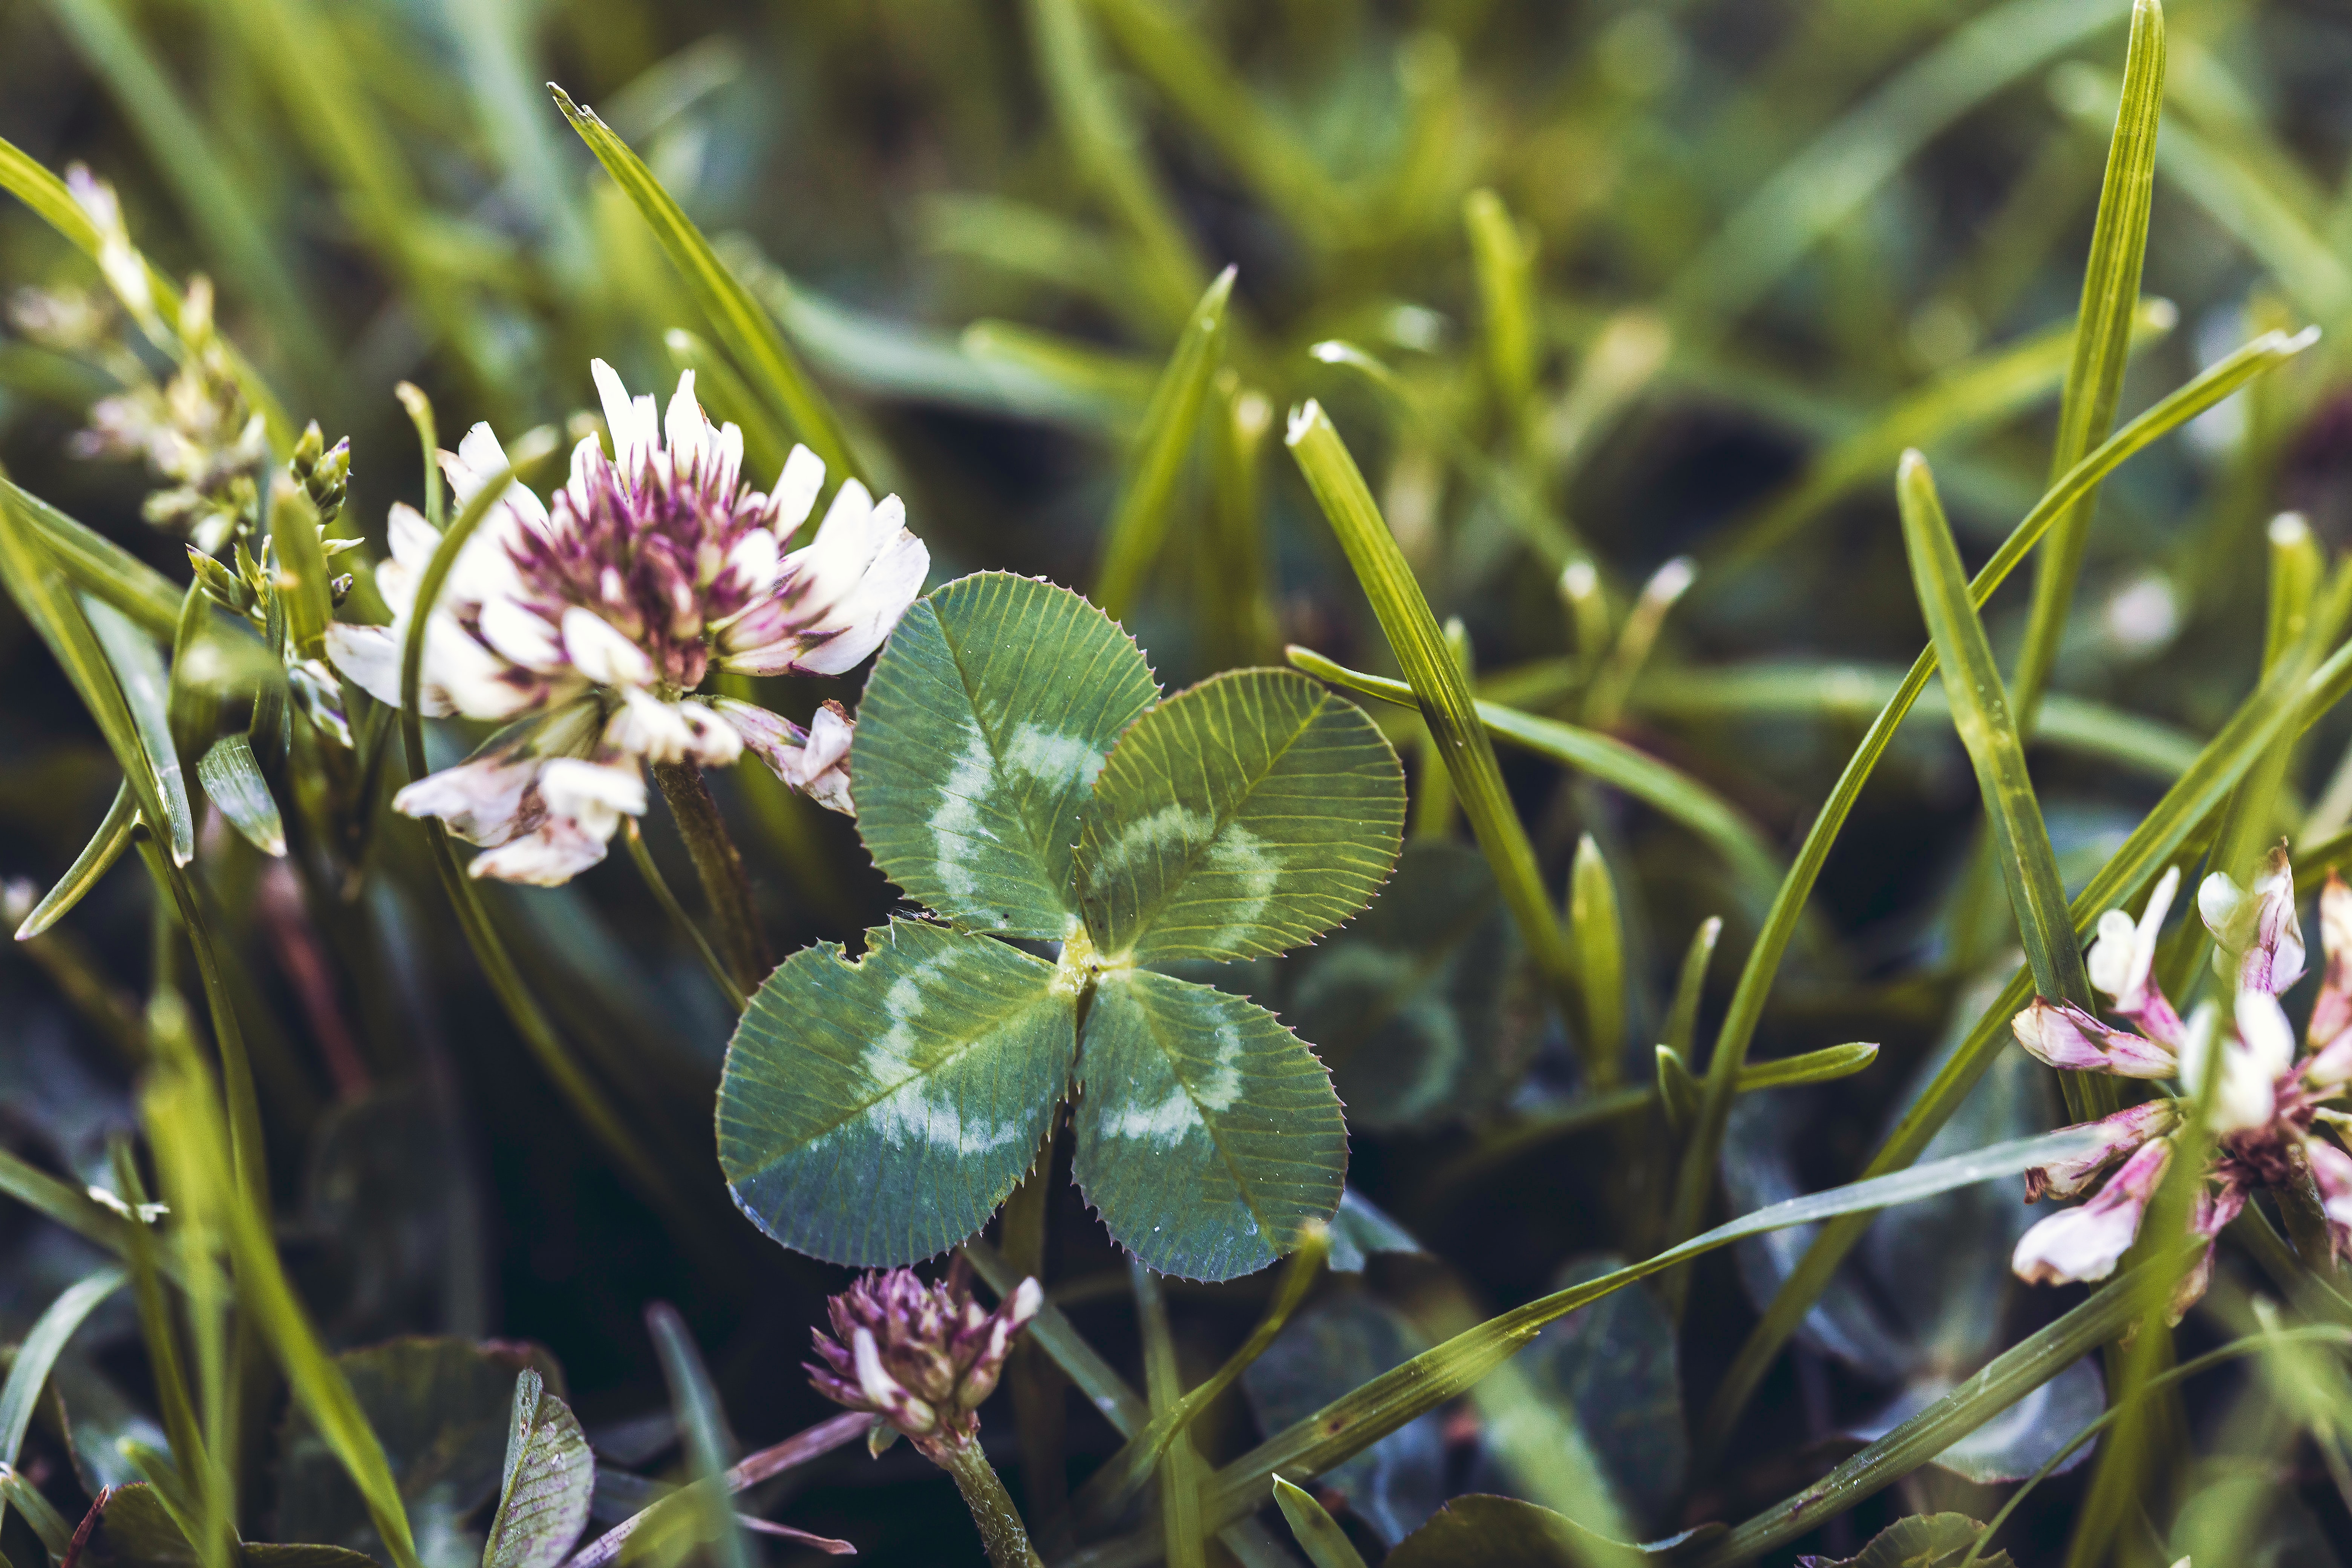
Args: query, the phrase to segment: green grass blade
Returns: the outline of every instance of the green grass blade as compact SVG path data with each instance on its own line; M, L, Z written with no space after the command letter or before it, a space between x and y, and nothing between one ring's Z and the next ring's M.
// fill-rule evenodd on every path
M323 389L332 374L333 357L315 301L281 258L261 211L177 86L112 0L48 0L48 11L76 51L102 82L177 198L179 206L236 289L249 301L268 306L270 328L310 387Z
M1743 1068L1737 1083L1738 1092L1835 1080L1858 1073L1873 1064L1880 1049L1876 1044L1858 1042L1830 1047L1795 1056L1750 1064Z
M15 932L16 941L28 941L47 931L68 912L106 874L131 845L140 824L139 808L130 784L121 784L100 825L68 870L30 911Z
M2069 912L2079 939L2087 937L2102 911L2120 905L2159 873L2264 750L2291 727L2304 727L2352 692L2352 647L2347 647L2314 671L2302 660L2267 679L2206 749L2198 764L2169 791L2073 902ZM1801 1321L1865 1226L1842 1218L1826 1225L1786 1279L1719 1385L1699 1430L1702 1453L1720 1444L1779 1350ZM2030 972L2020 971L1886 1137L1865 1169L1865 1178L1901 1169L1917 1157L2011 1037L2010 1020L2032 994Z
M647 1194L675 1212L685 1212L666 1176L601 1089L571 1052L530 992L442 829L429 824L425 831L441 880L478 962L525 1043L577 1114ZM400 727L404 757L412 780L427 773L418 697L421 681L425 627L461 548L518 475L547 458L555 448L554 432L542 429L527 434L511 447L512 464L504 473L490 477L446 531L420 580L402 657Z
M779 423L766 402L752 392L730 363L702 338L683 329L670 329L663 336L673 371L696 373L696 395L718 422L735 421L744 432L746 458L751 471L765 474L779 473L794 443L786 426Z
M1709 917L1696 931L1681 964L1664 1033L1664 1043L1686 1062L1696 1037L1697 1018L1704 998L1706 976L1724 925L1720 917Z
M1761 906L1781 887L1786 871L1759 832L1718 795L1664 763L1613 737L1493 702L1478 701L1473 706L1479 721L1490 735L1579 770L1634 797L1692 831L1721 855L1738 880L1743 892ZM1303 672L1355 693L1402 706L1417 706L1413 685L1350 669L1310 650L1295 646L1285 650L1289 662Z
M1300 1547L1315 1568L1365 1568L1364 1561L1337 1522L1310 1494L1277 1475L1273 1478L1274 1497Z
M0 477L0 491L41 542L68 582L79 591L115 607L159 642L171 643L176 633L184 591L129 552L36 496Z
M1134 459L1109 522L1094 599L1115 620L1126 618L1167 537L1177 483L1190 451L1212 380L1223 359L1227 309L1237 269L1230 266L1211 283L1187 321L1139 428Z
M1931 635L1958 732L1971 760L2021 941L2041 994L2087 1008L2095 1006L2067 911L2063 889L2003 683L1969 592L1958 551L1925 458L1914 450L1903 458L1896 483L1903 531L1916 595Z
M1159 89L1244 183L1255 188L1269 211L1277 215L1312 246L1328 247L1344 228L1348 214L1339 192L1313 153L1234 73L1220 52L1161 0L1091 0L1091 8L1128 61Z
M647 223L710 326L717 340L804 443L824 461L832 479L864 476L839 420L820 390L807 377L776 324L718 257L708 241L632 149L591 110L577 105L563 89L551 83L550 89L568 121Z
M1530 427L1538 353L1532 295L1534 258L1532 242L1514 220L1494 191L1480 188L1465 198L1464 221L1474 265L1481 313L1481 334L1491 393L1508 429L1522 439Z
M131 721L139 754L135 762L151 774L150 788L165 813L162 819L174 864L184 867L194 856L194 818L183 768L172 733L169 709L170 679L155 644L123 616L100 601L84 601L82 606L91 631L105 654Z
M1975 16L1930 51L1902 69L1768 178L1685 267L1671 290L1675 316L1701 338L1711 337L1762 300L1812 248L1847 222L1930 141L1960 117L2124 16L2123 0L2009 0Z
M106 1265L65 1289L41 1313L17 1346L5 1383L0 1383L0 1463L14 1465L18 1456L37 1399L60 1353L89 1315L125 1283L128 1275L121 1268Z
M206 795L249 844L272 858L284 858L288 847L283 820L246 735L233 734L215 740L200 759L196 773Z
M2074 354L2074 331L2070 322L1989 352L1943 371L1867 426L1822 450L1795 480L1748 515L1727 525L1700 554L1698 593L1741 581L1746 568L1777 551L1830 511L1841 498L1867 484L1876 483L1906 447L1928 448L1992 426L2035 405L2062 386ZM2134 315L2130 344L2136 351L2165 339L2177 322L2178 311L2168 300L2144 300Z
M2150 1263L2103 1286L2084 1302L1999 1356L1947 1394L1847 1459L1821 1480L1737 1527L1695 1560L1691 1568L1733 1568L1793 1540L1916 1469L2124 1330L2141 1308L2147 1279L2159 1265Z
M1621 1081L1626 1022L1624 942L1617 894L1609 868L1591 834L1581 836L1571 867L1570 888L1570 926L1578 958L1578 971L1583 1010L1579 1043L1591 1091L1603 1094Z
M1505 788L1487 730L1422 590L1349 451L1320 406L1311 401L1293 414L1285 440L1339 539L1451 772L1460 805L1489 862L1539 973L1563 1016L1571 1016L1576 992L1574 954L1543 881L1535 852Z
M1933 647L1923 651L1863 739L1807 834L1745 964L1709 1062L1699 1125L1687 1146L1669 1235L1696 1231L1710 1192L1731 1095L1776 973L1832 846L1873 771L1937 666ZM1969 583L1969 600L1978 611L2062 514L2126 458L2310 345L2315 333L2270 333L2258 337L2147 410L2087 456L2042 498ZM1768 1351L1755 1364L1738 1367L1718 1397L1718 1409L1737 1410L1770 1357ZM1794 1326L1768 1319L1749 1342L1757 1346L1771 1332L1774 1351ZM1957 1100L1933 1111L1938 1125ZM1826 1273L1805 1289L1818 1293ZM2190 784L2185 774L2175 793Z
M2166 57L2163 14L2158 0L2135 0L2123 84L2084 278L2074 345L2050 471L2053 484L2105 437L2113 427L2139 294L2150 217ZM2016 708L2027 731L2053 667L2085 550L2096 491L2079 498L2055 522L2036 570L2033 597L2014 680Z
M667 1303L655 1303L646 1313L695 1484L692 1489L704 1510L700 1539L717 1548L713 1555L722 1568L751 1568L753 1559L748 1541L735 1519L726 1479L735 1447L719 1398L683 1320Z
M118 1255L127 1255L124 1220L82 1191L43 1172L12 1152L0 1148L0 1194L15 1199L38 1214L79 1236Z
M1157 1467L1159 1485L1158 1508L1167 1568L1207 1568L1198 1488L1200 1464L1188 1435L1177 1431L1162 1449ZM1129 1267L1139 1326L1148 1398L1157 1420L1171 1414L1181 1404L1181 1383L1164 1293L1158 1278L1139 1259L1130 1259Z
M163 1275L154 1232L151 1225L133 1216L121 1226L126 1257L159 1408L175 1469L182 1474L208 1475L210 1462L198 1428L195 1405L187 1384L177 1334L163 1284ZM148 1199L128 1138L113 1139L110 1151L117 1194L136 1213Z
M1133 236L1140 250L1140 280L1161 318L1171 326L1182 321L1208 282L1208 269L1157 177L1141 156L1142 138L1129 118L1111 75L1104 68L1078 0L1026 0L1024 10L1037 75L1080 174Z

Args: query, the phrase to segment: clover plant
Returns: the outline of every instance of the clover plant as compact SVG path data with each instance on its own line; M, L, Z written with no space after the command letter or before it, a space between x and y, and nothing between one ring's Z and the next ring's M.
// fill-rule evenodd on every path
M876 665L859 710L850 767L860 835L880 869L929 912L867 931L860 956L827 942L796 952L759 988L730 1046L717 1110L719 1158L739 1205L780 1243L835 1263L903 1266L976 1233L1032 1167L1063 1103L1074 1105L1075 1178L1117 1241L1158 1271L1218 1280L1264 1268L1338 1208L1348 1152L1341 1107L1321 1060L1273 1014L1237 994L1165 973L1161 965L1275 955L1331 931L1363 908L1396 863L1405 801L1398 758L1367 715L1314 681L1286 669L1233 670L1164 700L1143 654L1118 626L1076 594L1038 580L987 572L947 584L910 609Z

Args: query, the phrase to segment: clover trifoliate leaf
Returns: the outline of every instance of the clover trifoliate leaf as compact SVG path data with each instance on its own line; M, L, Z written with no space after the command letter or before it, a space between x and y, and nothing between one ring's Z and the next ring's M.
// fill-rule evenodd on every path
M974 1235L1029 1169L1068 1082L1075 1046L1076 993L1051 966L999 941L902 920L866 933L865 955L853 963L836 943L797 952L760 986L728 1047L717 1115L719 1162L740 1207L778 1242L828 1261L859 1267L906 1266Z
M868 680L858 711L851 765L860 834L879 868L908 894L964 929L1036 938L1061 939L1076 928L1071 852L1088 793L1115 740L1160 694L1145 658L1120 627L1078 595L1047 583L1001 573L983 573L952 582L915 605L898 626Z
M1253 1272L1295 1248L1303 1225L1330 1219L1340 1199L1347 1158L1347 1129L1328 1074L1309 1047L1269 1013L1237 995L1147 971L1111 968L1097 982L1080 1054L1074 1175L1114 1238L1156 1271L1213 1281Z
M1153 709L1122 734L1095 786L1076 852L1087 924L1099 951L1145 961L1245 958L1283 952L1328 931L1362 909L1387 876L1398 856L1405 805L1402 770L1393 751L1366 714L1320 684L1291 671L1252 669L1217 676Z

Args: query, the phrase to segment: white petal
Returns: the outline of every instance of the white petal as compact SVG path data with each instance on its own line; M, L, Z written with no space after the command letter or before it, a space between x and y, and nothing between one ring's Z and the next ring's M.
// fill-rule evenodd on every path
M688 700L675 706L690 731L689 755L703 767L720 768L733 765L741 756L744 742L740 731L716 715L705 704Z
M396 502L388 510L388 530L391 557L409 571L421 575L426 569L442 536L417 510L404 502Z
M806 520L823 486L826 469L824 461L804 445L794 445L771 493L777 510L776 529L781 538L789 539Z
M658 763L683 761L694 741L694 730L672 704L662 701L639 687L620 688L625 701L612 715L604 729L604 743L624 754Z
M869 530L875 509L869 493L858 480L850 478L839 488L811 544L793 556L796 571L795 591L805 603L821 605L828 604L850 588L877 553L883 540Z
M600 837L572 818L551 818L533 832L477 858L468 865L468 875L530 885L559 886L604 859L611 834Z
M575 818L593 828L602 824L606 837L617 826L617 815L641 816L646 809L647 795L644 778L635 766L602 763L576 758L563 757L548 760L540 770L539 787L550 816Z
M436 612L426 626L423 676L427 681L442 689L455 710L469 718L494 721L514 718L539 704L547 693L543 681L513 679L516 667L493 653L466 631L446 612Z
M690 368L682 372L667 413L665 431L674 473L682 473L699 466L705 453L707 434L711 427L694 395L694 372Z
M400 705L399 673L402 647L392 627L331 623L325 633L327 655L336 669L378 700L395 708ZM445 694L436 691L420 692L420 710L430 716L444 716L450 710Z
M847 595L835 603L809 628L811 634L831 631L837 634L800 658L799 667L814 673L840 674L855 667L883 642L920 592L930 563L927 549L918 538L903 530Z
M656 671L645 652L603 618L576 605L565 610L560 624L564 648L575 669L592 682L611 687L635 687L650 683Z
M493 847L506 843L518 834L525 796L541 764L536 759L517 756L511 749L481 755L410 784L394 796L394 809L413 817L438 817L451 832L476 844Z
M742 584L747 594L755 600L765 596L773 586L781 567L781 549L775 535L762 529L753 529L745 534L729 552L727 566Z
M517 664L537 671L552 671L562 668L563 646L555 627L542 616L505 595L496 595L482 602L478 623L483 640L495 651Z

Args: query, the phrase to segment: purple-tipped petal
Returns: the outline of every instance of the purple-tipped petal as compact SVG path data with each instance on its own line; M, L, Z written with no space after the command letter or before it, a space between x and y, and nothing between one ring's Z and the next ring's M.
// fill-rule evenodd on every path
M2235 962L2240 988L2275 995L2291 987L2303 974L2305 958L2305 944L2296 915L2293 872L2284 844L2271 850L2263 872L2251 889L2241 889L2226 873L2213 873L2200 886L2200 911L2217 942L2216 973L2229 974L2229 963Z
M2097 1280L2107 1277L2136 1237L2147 1204L2169 1156L2170 1145L2161 1140L2145 1143L2089 1202L2048 1216L2025 1232L2012 1254L2012 1269L2019 1278L2029 1282L2055 1283Z
M2053 1004L2038 999L2012 1019L2013 1031L2021 1047L2038 1059L2062 1069L2141 1079L2168 1079L2178 1071L2176 1054L2167 1047L2126 1031L2113 1028L2071 1003Z
M2102 1142L2095 1151L2078 1158L2032 1168L2024 1173L2028 1203L2046 1197L2072 1198L2084 1193L2101 1172L2151 1139L2169 1131L2179 1116L2171 1101L2156 1099L2081 1126L2098 1130Z

